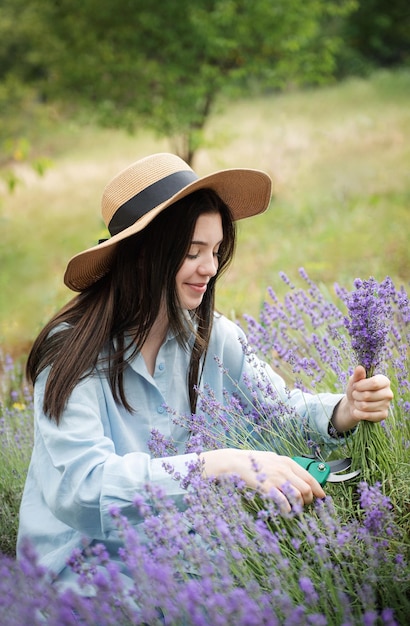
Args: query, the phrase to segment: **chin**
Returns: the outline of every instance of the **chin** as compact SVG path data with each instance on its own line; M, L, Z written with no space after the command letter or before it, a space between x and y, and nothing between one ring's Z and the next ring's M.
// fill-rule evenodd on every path
M200 305L202 301L200 301L195 304L192 304L192 303L185 307L188 311L195 311Z
M182 308L189 311L193 311L197 309L200 305L201 304L203 299L202 298L194 301L193 300L182 302Z

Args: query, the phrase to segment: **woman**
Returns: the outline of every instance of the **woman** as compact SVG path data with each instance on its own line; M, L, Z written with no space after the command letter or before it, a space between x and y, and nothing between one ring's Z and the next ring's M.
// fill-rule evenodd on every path
M159 484L183 507L183 489L163 467L163 460L150 457L148 442L153 427L178 442L178 454L166 460L182 475L195 455L183 453L190 431L173 424L163 406L167 403L178 415L196 411L196 387L210 386L220 402L232 379L243 385L244 375L252 376L254 366L245 357L241 343L245 338L236 325L214 311L215 282L232 260L235 244L235 220L263 212L270 202L270 179L265 173L253 170L226 170L200 178L177 156L159 153L136 162L113 178L104 191L101 210L112 237L70 259L65 275L65 285L80 293L47 324L33 345L26 370L35 390L35 442L21 507L18 550L26 537L32 541L44 564L66 583L74 576L65 565L74 548L83 548L85 536L88 543L103 541L114 559L120 543L108 509L116 504L135 526L141 521L131 501L148 481ZM336 440L328 433L343 433L354 428L360 420L379 421L386 418L392 394L388 379L380 375L365 380L364 369L358 366L349 382L346 395L287 393L283 380L267 366L266 370L279 396L306 421L312 434L330 447ZM293 460L272 451L221 449L201 453L205 475L216 477L226 473L237 473L251 489L258 486L254 462L266 477L262 488L274 491L286 510L291 507L282 489L289 484L296 499L305 505L326 495L316 480ZM229 377L217 366L214 357L223 363Z

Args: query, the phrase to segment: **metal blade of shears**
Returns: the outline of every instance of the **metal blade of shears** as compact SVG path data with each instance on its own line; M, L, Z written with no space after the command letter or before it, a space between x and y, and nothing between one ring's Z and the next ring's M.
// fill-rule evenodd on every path
M344 482L352 479L360 475L360 470L356 470L346 474L339 474L331 472L327 478L327 482Z
M327 482L342 482L350 480L360 474L360 469L346 474L339 473L351 467L351 459L349 458L325 462L302 456L303 457L293 457L294 460L311 474L319 483L322 487Z
M350 468L352 463L352 459L350 458L345 458L343 459L339 459L330 461L326 461L326 464L330 467L332 472L337 472L344 471Z
M360 474L360 470L356 470L349 473L341 474L340 473L350 468L352 463L352 458L345 458L326 462L330 467L331 471L327 479L328 482L342 482L350 480L356 477Z

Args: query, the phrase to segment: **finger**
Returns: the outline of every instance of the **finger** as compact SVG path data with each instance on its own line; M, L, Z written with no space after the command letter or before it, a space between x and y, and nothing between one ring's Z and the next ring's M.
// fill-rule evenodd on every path
M363 392L353 391L352 397L355 407L359 407L359 405L363 405L367 404L370 406L388 406L393 398L393 393L386 390L383 390L375 392Z
M364 413L369 413L382 412L387 418L392 398L392 394L372 394L369 396L363 393L353 395L352 402L352 413L353 417L358 418L359 416L357 412Z
M287 482L280 487L273 487L268 492L268 496L272 498L279 507L281 511L287 513L293 510L302 509L306 504L310 504L313 500L313 494L306 503L297 488Z
M318 481L306 470L297 463L291 459L294 464L292 467L297 479L300 481L296 485L302 494L302 497L306 497L309 498L308 490L310 490L314 497L320 498L324 498L326 495Z
M360 410L356 408L353 411L353 416L356 420L360 421L364 421L379 422L387 419L389 413L388 408L381 409L377 410Z
M262 492L270 495L277 492L283 506L287 506L283 499L284 497L290 506L298 505L302 507L307 504L310 504L313 500L313 494L312 489L309 484L291 472L286 479L282 478L283 482L277 482L278 479L272 480L267 480L259 485Z
M366 372L364 367L359 365L355 369L351 377L351 382L354 384L362 380L366 380Z
M314 496L313 491L311 485L306 482L295 475L290 486L291 494L294 498L296 502L302 506L310 504L313 502Z
M365 391L375 391L385 389L390 389L390 380L384 375L379 374L369 378L359 379L355 381L353 386L354 390Z
M272 487L268 490L263 490L269 498L273 500L279 509L283 513L288 513L292 510L291 504L287 498L281 490L276 487Z

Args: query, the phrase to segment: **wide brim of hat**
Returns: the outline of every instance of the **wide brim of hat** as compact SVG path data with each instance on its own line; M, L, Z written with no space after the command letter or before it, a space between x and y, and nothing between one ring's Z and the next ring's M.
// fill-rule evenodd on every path
M235 221L262 213L268 208L271 197L271 179L265 172L253 169L239 169L224 170L202 177L191 183L174 195L145 214L133 224L116 235L105 241L73 256L68 263L64 277L65 284L74 291L81 292L101 278L109 271L116 249L116 245L122 240L141 231L161 212L176 202L197 190L206 188L214 190L230 209Z

